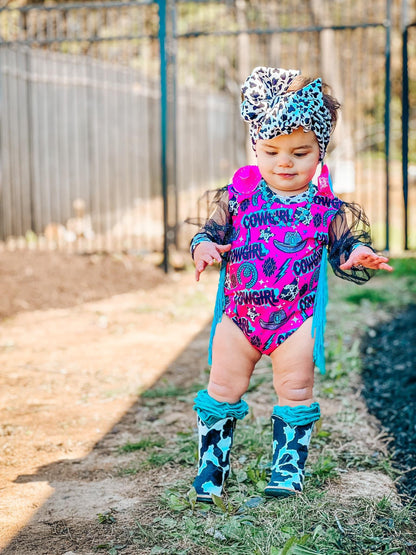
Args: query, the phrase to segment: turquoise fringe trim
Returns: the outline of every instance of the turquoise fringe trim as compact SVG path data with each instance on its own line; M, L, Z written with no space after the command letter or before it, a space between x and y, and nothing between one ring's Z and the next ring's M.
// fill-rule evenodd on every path
M281 418L286 423L292 427L298 425L303 426L319 420L320 416L320 407L319 403L315 402L309 406L301 405L293 407L285 406L275 406L273 410L273 415Z
M326 322L326 308L328 300L327 266L327 249L324 245L323 251L315 300L312 327L312 337L315 337L315 341L313 355L314 361L323 375L326 372L325 361L324 338Z
M211 365L212 363L212 349L213 341L215 334L217 324L221 321L225 306L225 296L224 291L226 271L226 261L227 260L223 259L221 265L218 288L217 292L212 325L209 343L208 354L208 364Z
M315 364L319 369L321 374L326 374L325 359L324 338L326 323L326 308L328 301L327 261L328 257L327 249L324 245L315 300L312 327L312 337L315 337L315 342L314 346L313 357ZM328 170L328 179L331 192L334 194L332 180Z
M213 426L217 422L225 418L232 417L241 420L248 414L249 410L248 404L241 398L239 402L232 404L218 401L214 399L208 394L207 390L200 390L194 400L195 404L193 408L198 414L202 421L209 427Z

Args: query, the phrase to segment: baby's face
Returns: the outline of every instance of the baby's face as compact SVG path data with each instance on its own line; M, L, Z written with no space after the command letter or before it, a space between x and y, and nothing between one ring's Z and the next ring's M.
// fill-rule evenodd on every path
M257 140L256 145L257 162L261 174L268 185L286 195L294 195L306 190L316 171L320 155L318 143L315 134L311 131L305 133L301 127L289 134L279 136L269 140Z

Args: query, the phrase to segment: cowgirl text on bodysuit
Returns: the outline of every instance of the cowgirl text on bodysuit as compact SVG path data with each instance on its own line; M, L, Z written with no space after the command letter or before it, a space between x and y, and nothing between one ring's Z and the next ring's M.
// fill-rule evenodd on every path
M260 260L264 260L265 256L270 252L266 248L262 243L253 243L253 244L235 248L229 254L229 259L230 263L239 262L242 260L250 260L256 258Z
M244 305L247 304L253 304L258 306L268 304L274 306L278 305L281 301L278 295L280 290L268 289L264 289L260 291L245 290L235 294L234 300L236 304Z
M319 266L320 262L322 258L322 247L315 252L313 254L302 259L294 262L293 269L296 275L299 276L312 271L314 269Z
M293 213L293 209L278 209L270 211L265 211L253 212L252 214L246 215L242 218L242 223L245 228L272 225L278 225L279 222L282 221L287 224L291 222Z
M277 225L281 222L288 224L292 221L294 209L289 208L279 209L267 211L263 210L246 215L242 219L242 223L245 228L273 225ZM314 203L320 205L330 207L337 211L343 202L336 198L333 199L321 196L314 196Z

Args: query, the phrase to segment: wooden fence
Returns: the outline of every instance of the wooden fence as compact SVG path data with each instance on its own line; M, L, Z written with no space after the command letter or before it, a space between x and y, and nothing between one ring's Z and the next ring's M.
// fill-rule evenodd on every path
M163 239L163 230L160 165L160 98L159 83L151 80L140 71L86 56L65 54L21 46L0 47L1 119L1 183L0 226L2 239L21 236L45 237L48 243L57 243L62 246L81 237L89 248L124 249L160 249ZM217 186L232 170L235 160L232 136L237 116L235 103L228 96L217 93L206 98L195 88L188 90L184 87L178 94L178 158L177 162L179 222L196 213L198 196L209 186ZM201 130L196 141L195 129Z
M272 3L268 0L111 0L85 3L0 7L0 240L22 244L70 246L85 250L164 250L171 244L185 249L192 231L183 224L185 218L195 216L199 197L206 190L226 184L235 169L249 160L245 128L239 116L240 85L254 66L297 67L306 75L322 75L342 103L342 115L327 158L337 192L364 205L372 220L376 247L380 249L401 241L403 216L401 183L391 151L397 156L397 95L391 103L393 77L391 61L393 22L390 0L345 0L335 3L331 0L284 0ZM396 109L391 118L390 104Z

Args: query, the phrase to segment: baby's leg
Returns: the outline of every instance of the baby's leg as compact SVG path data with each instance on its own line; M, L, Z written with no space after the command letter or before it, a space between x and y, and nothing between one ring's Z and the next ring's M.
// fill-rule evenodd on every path
M274 385L278 398L278 405L274 407L272 416L273 430L273 454L271 479L265 490L265 494L277 497L284 497L302 492L306 460L308 455L308 449L314 423L320 416L319 403L313 403L313 381L314 375L313 352L314 341L311 335L312 318L308 318L305 323L271 354L273 365Z
M261 357L261 353L254 348L243 333L236 324L224 314L221 321L217 326L213 342L212 357L212 364L208 388L208 394L217 401L231 403L237 403L247 390L250 378L253 372L255 365Z
M247 390L250 377L255 365L261 355L257 350L253 348L241 331L225 314L217 327L213 342L212 363L208 390L200 391L195 400L194 408L198 414L199 456L198 473L193 483L198 501L212 502L212 495L221 496L224 484L230 472L230 451L233 441L233 435L236 419L242 419L248 412L247 403L240 398Z
M308 318L297 331L292 334L288 339L270 354L273 366L273 381L275 390L278 397L278 405L283 406L311 405L313 401L314 366L313 355L314 339L311 334L312 318Z

